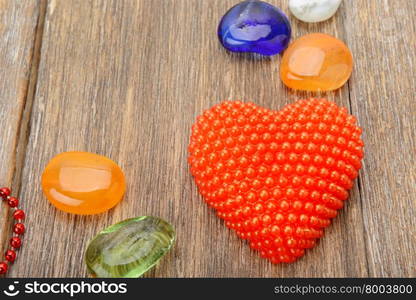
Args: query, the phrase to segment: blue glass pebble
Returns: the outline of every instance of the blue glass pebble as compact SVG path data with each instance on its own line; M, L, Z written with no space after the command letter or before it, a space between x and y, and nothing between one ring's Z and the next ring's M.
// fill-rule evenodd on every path
M291 35L291 29L289 21L286 15L276 7L263 1L249 0L240 3L230 9L223 17L218 28L218 36L221 43L225 48L233 52L252 52L264 55L274 55L280 53L288 46Z

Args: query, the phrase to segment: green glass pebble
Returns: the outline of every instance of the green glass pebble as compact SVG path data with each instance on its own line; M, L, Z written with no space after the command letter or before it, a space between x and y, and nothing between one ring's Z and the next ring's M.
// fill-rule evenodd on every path
M173 227L165 221L159 218L148 216L142 216L144 217L132 218L113 225L105 229L92 239L87 248L85 256L88 272L95 277L118 278L138 278L151 268L167 253L174 243L175 237L175 233Z

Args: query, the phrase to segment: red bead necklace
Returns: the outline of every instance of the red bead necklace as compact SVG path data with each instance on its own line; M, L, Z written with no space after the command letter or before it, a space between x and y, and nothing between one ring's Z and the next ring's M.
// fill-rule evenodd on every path
M7 202L10 208L14 210L13 217L16 222L13 227L13 236L10 240L10 244L11 248L5 252L5 261L0 262L0 274L5 274L8 269L8 264L14 262L16 258L16 251L20 248L22 243L20 237L25 231L25 225L21 222L25 219L25 214L23 210L17 208L19 201L17 198L11 196L11 190L5 186L4 188L0 188L0 198Z

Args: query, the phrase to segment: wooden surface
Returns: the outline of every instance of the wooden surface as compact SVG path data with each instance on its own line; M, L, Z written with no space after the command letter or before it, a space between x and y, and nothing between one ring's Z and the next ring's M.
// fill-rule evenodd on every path
M0 102L0 186L11 185L17 192L27 213L27 232L18 258L8 275L12 277L87 277L82 255L90 238L105 227L128 217L154 215L167 219L177 228L177 242L173 250L146 277L367 277L416 276L416 174L415 157L416 31L414 17L416 0L344 1L335 17L320 24L305 24L290 17L294 39L309 32L322 32L334 35L346 42L355 57L355 69L349 83L336 92L321 94L348 108L356 116L364 130L365 156L363 167L347 204L317 246L298 262L290 265L272 265L252 251L226 227L203 202L190 175L187 163L187 147L191 125L199 113L224 99L242 99L275 109L311 94L292 92L283 86L278 75L280 56L261 59L255 56L230 54L220 47L216 37L216 27L223 13L239 0L108 0L28 1L0 0L0 84L2 95ZM118 162L125 172L128 185L126 196L118 206L104 214L85 217L66 214L55 209L42 195L39 178L47 162L56 154L71 150L89 151L107 156ZM10 232L10 215L3 204L1 217L1 241L4 251ZM287 1L269 0L289 14Z

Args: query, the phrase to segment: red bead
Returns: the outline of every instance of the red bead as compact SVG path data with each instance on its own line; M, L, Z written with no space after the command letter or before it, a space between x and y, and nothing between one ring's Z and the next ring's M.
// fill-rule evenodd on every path
M15 262L16 256L16 252L10 249L6 251L5 256L6 261L0 263L0 274L4 274L8 271L8 266L7 261L11 263ZM19 202L17 198L13 197L10 197L11 192L9 188L0 188L0 197L7 201L9 206L13 208L18 206ZM14 225L13 230L14 234L23 234L25 231L25 225L19 222ZM16 249L20 248L22 243L20 237L12 237L10 240L10 245ZM19 221L25 219L25 214L23 210L18 209L13 212L13 218Z
M7 272L8 266L6 262L0 262L0 274L5 274Z
M23 210L17 209L13 214L13 218L16 220L23 220L25 218L25 214Z
M11 237L10 244L12 247L17 249L21 247L21 239L18 237L13 237L12 239Z
M10 197L11 191L9 188L5 187L2 188L0 188L0 197L2 197L4 201L5 200L6 200L9 195Z
M13 197L11 197L8 199L8 203L10 207L17 207L19 202L17 198Z
M15 261L16 257L16 252L12 250L7 250L5 254L5 256L6 260L13 263Z
M20 223L17 223L14 225L13 232L20 235L24 233L25 232L25 228L24 224Z

